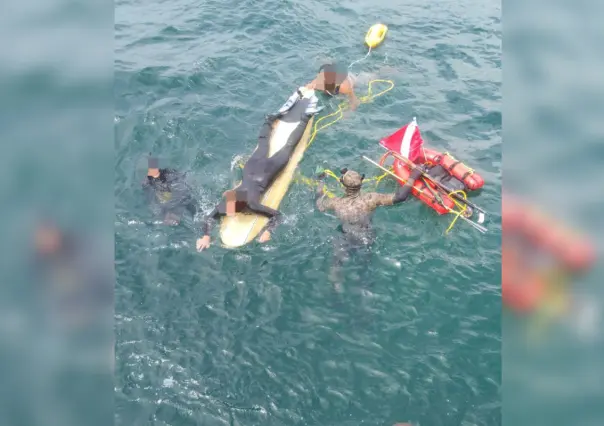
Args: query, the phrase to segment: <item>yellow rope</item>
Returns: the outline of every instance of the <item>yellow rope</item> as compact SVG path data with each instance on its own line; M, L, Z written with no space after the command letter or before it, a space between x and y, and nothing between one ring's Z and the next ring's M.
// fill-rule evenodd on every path
M447 235L453 227L455 223L462 214L464 214L467 209L467 205L458 201L458 200L453 197L454 194L459 194L465 199L467 199L467 196L465 192L461 190L457 190L459 191L454 191L446 195L455 203L455 205L460 209L459 211L451 210L448 212L455 215L455 217L445 232Z
M459 217L467 211L467 205L457 200L454 196L457 194L467 200L467 194L462 190L458 190L450 193L446 194L453 202L459 210L454 210L445 206L447 209L449 214L454 214L454 218L445 232L446 235L451 231ZM316 179L311 179L300 174L296 180L311 187L317 187L319 183ZM367 181L376 181L376 187L383 178L389 175L388 173L384 173L381 175L364 180ZM339 182L339 178L335 173L328 169L325 169L323 173ZM324 192L328 198L333 198L337 196L331 192L331 191L324 187ZM417 192L421 194L425 191L415 188Z
M330 126L340 120L343 116L344 111L349 107L349 102L345 101L338 105L338 109L332 113L322 117L315 122L312 133L307 144L307 148L312 144L318 133L320 131ZM390 80L375 79L369 82L367 94L359 98L360 103L368 103L372 100L388 92L394 88L394 83ZM315 180L308 178L300 174L295 180L296 182L300 182L312 187L319 185ZM375 94L372 94L372 88L374 83L385 83L389 84L389 87ZM364 180L369 181L376 180L376 187L386 174ZM332 116L336 116L335 119L319 127L319 123ZM331 177L339 181L339 178L332 172L325 169L325 173ZM324 190L326 194L329 198L335 198L334 194L325 188ZM242 161L238 161L237 166L242 169L246 164Z
M459 161L456 158L448 152L446 152L442 154L444 155L442 156L449 156L453 162ZM465 163L459 162L468 168L468 175L471 175L475 173L474 169L471 168L464 164Z
M338 105L338 109L332 113L322 117L315 122L313 130L308 142L307 143L307 148L311 145L319 131L325 129L343 118L343 111L349 106L349 102L345 101ZM372 100L388 92L394 88L394 83L390 80L385 80L377 79L369 82L367 95L358 98L361 103L368 103ZM389 87L376 94L372 94L372 89L373 83L389 83ZM337 116L335 119L320 127L318 127L319 123L332 116ZM244 163L240 161L236 164L241 168L244 168Z
M338 109L335 111L327 115L322 117L315 122L311 135L307 144L307 149L313 143L319 131L323 130L332 125L343 118L343 113L349 106L349 101L344 101L338 105ZM394 83L390 80L375 79L369 82L367 94L359 98L358 98L361 104L368 103L374 99L388 92L394 88ZM373 83L385 83L389 84L389 87L375 94L372 93ZM306 184L312 187L319 184L315 181L300 174L298 181ZM376 180L376 187L386 174L364 180L369 181ZM338 175L327 169L323 171L329 176L339 181ZM324 186L324 192L329 198L333 198L336 196ZM334 117L336 118L323 125L319 126L320 123L330 117Z
M323 117L316 121L310 138L307 144L307 148L312 144L318 132L330 126L343 118L343 113L349 106L349 101L344 101L338 105L338 109L334 112ZM377 79L369 82L367 95L358 98L362 104L371 102L374 99L388 92L394 88L394 83L390 80L385 80ZM372 88L373 84L378 82L382 83L386 83L391 86L376 94L372 94ZM336 116L336 118L328 123L320 127L318 126L320 122L332 116Z
M297 183L302 183L310 187L315 187L319 185L319 181L315 179L310 178L303 176L301 173L293 180ZM336 195L324 187L323 191L328 198L332 198L336 197ZM331 177L337 180L339 180L337 176L333 172L329 170L324 170L327 176Z
M323 130L332 125L343 118L343 113L349 106L349 101L344 101L338 105L338 109L334 112L322 117L315 122L312 133L307 144L307 148L313 143L319 131ZM358 98L361 104L368 103L374 99L388 92L394 88L394 83L390 80L385 80L377 79L369 82L367 95ZM445 233L449 233L459 217L466 212L467 206L454 198L453 194L459 194L466 200L468 195L463 191L454 191L447 195L454 203L459 210L457 211L447 207L448 213L455 215L455 216ZM319 183L316 179L312 179L304 176L300 173L295 179L296 182L305 184L311 187L316 187ZM376 94L372 94L372 87L374 83L388 83L389 87ZM372 181L376 181L376 188L384 177L388 176L388 172L371 178L365 179L366 182ZM339 182L339 177L329 169L324 169L325 174ZM337 196L328 189L324 187L324 192L328 198L333 198ZM318 124L331 117L336 118L321 126ZM237 162L240 168L244 167L244 162ZM449 155L454 161L456 160L447 152L443 155ZM420 194L424 191L416 189Z
M461 190L456 191L452 191L451 193L445 194L454 202L455 206L459 208L459 212L450 208L442 203L441 204L447 211L450 214L454 214L455 217L445 232L447 235L453 227L455 223L460 216L465 213L467 209L467 205L458 201L452 196L456 194L460 194L464 199L467 199L467 196L465 192ZM423 190L416 188L413 189L422 195L424 192ZM404 183L408 181L398 176L396 178ZM385 159L392 154L386 154L383 158L385 162Z
M309 178L299 174L300 175L296 178L296 182L305 184L311 187L315 187L318 186L319 182L318 180ZM380 182L383 177L387 176L387 173L382 174L382 175L364 179L364 182L376 181L376 189ZM324 169L323 172L328 176L340 182L340 178L332 171L328 169ZM333 198L337 196L324 186L323 191L328 198Z
M447 210L449 214L454 214L454 218L445 232L445 235L449 233L460 216L467 211L467 205L457 200L454 196L457 194L467 200L467 194L462 190L457 190L446 194L459 210L455 210L443 205ZM312 187L318 186L318 181L300 175L299 181ZM389 173L384 173L381 175L364 180L367 181L376 181L376 187L383 178L389 175ZM324 170L327 176L331 177L339 182L338 176L329 169ZM324 192L328 198L334 198L335 196L333 193L324 187ZM423 190L416 188L414 188L418 193L423 194ZM398 178L405 183L406 179ZM392 169L390 169L391 173Z

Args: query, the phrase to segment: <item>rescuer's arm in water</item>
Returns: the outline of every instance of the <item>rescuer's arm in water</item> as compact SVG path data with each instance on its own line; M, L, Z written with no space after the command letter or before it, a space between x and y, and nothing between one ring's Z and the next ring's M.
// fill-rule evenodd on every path
M347 95L350 103L350 110L355 111L360 102L356 96L354 92L354 86L352 81L350 77L347 77L345 81L340 85L339 93Z
M263 205L258 201L248 203L248 208L253 211L257 213L261 214L269 218L268 224L262 229L260 239L259 237L259 242L263 243L269 241L271 237L271 234L277 226L281 223L283 216L280 211L271 208Z
M226 214L225 212L221 213L220 207L222 203L215 207L212 211L206 218L202 227L202 232L203 236L197 239L196 244L197 251L201 251L205 249L209 248L210 244L211 237L210 236L211 230L214 224L222 215Z

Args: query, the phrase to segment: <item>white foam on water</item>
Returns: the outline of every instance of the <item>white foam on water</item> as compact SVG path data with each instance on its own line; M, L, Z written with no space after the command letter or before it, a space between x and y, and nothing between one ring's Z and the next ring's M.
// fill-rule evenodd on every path
M233 171L236 167L238 163L243 161L244 160L244 156L239 154L240 155L235 155L231 161L230 168L231 171Z
M400 270L402 266L400 261L399 260L387 257L384 257L383 259L387 265L392 266Z

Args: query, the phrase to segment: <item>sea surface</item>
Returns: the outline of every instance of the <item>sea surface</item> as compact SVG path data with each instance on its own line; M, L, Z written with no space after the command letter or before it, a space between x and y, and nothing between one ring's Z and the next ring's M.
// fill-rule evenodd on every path
M502 123L501 102L501 3L473 0L426 2L393 0L303 1L269 1L117 0L115 6L115 105L116 425L229 425L390 426L400 421L419 426L501 425L501 316L500 283ZM451 216L439 216L416 199L375 212L374 221L377 236L369 266L354 256L344 267L344 283L338 291L330 279L334 238L338 235L336 219L315 210L313 189L299 180L292 185L280 208L286 219L265 246L255 242L236 251L222 248L215 228L213 244L207 252L195 252L195 234L185 226L171 227L156 225L140 190L149 152L159 157L162 165L187 172L204 216L238 177L232 165L252 152L265 114L276 111L297 87L311 81L320 65L333 59L346 65L365 56L364 35L373 23L385 22L390 28L385 42L351 69L359 78L358 96L366 94L368 81L374 78L392 80L394 88L318 134L298 169L302 176L313 177L318 166L336 171L345 166L374 177L380 172L360 155L377 160L383 153L377 142L416 117L427 145L455 156L476 170L487 183L471 200L489 212L484 236L460 220L447 235ZM395 191L397 183L385 179L376 190L386 192ZM326 115L337 106L337 101L324 101ZM330 189L340 191L335 181L329 181ZM374 92L386 87L375 83Z

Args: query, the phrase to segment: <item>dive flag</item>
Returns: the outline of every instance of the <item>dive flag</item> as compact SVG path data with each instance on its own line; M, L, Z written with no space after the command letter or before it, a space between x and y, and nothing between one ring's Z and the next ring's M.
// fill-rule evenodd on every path
M414 163L419 158L423 144L423 141L415 116L412 121L398 130L394 133L382 139L380 143L383 147L400 155L407 158Z

